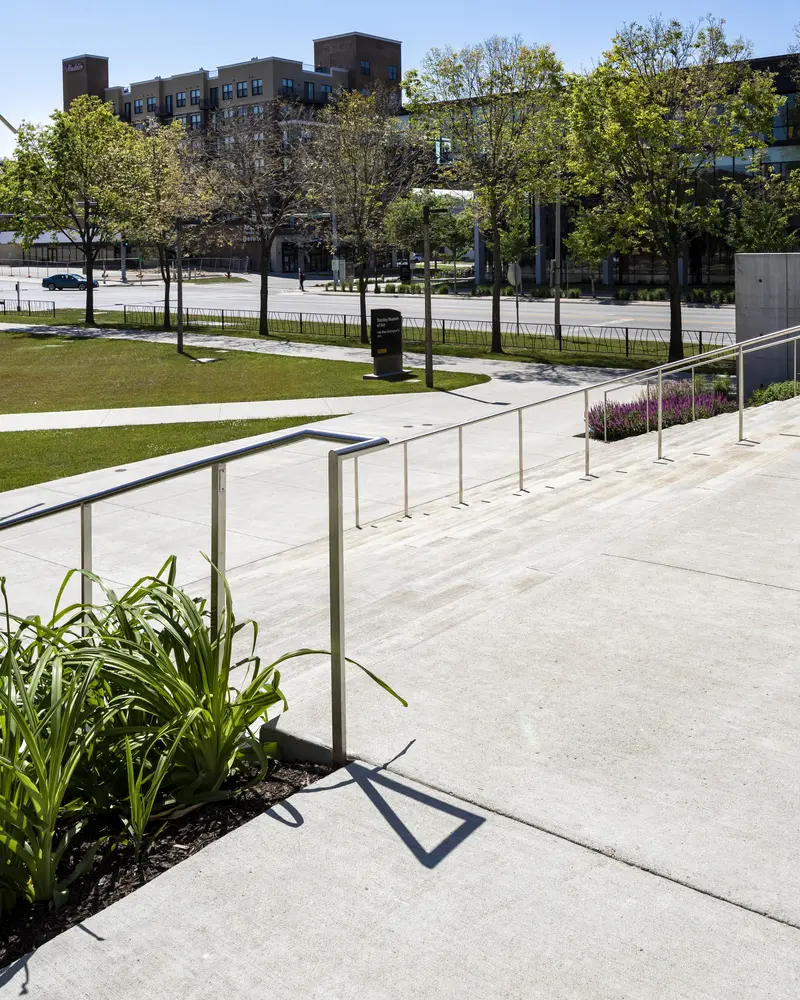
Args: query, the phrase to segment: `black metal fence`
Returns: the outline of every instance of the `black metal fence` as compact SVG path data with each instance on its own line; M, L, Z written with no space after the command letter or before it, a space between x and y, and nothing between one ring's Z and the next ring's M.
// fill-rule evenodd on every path
M589 352L629 356L656 357L667 352L670 334L668 329L654 328L562 324L559 331L553 324L502 321L501 327L503 349ZM294 339L358 340L360 336L360 317L352 315L297 312L269 312L268 331L273 336L290 336ZM258 335L260 320L259 311L226 309L199 309L191 307L184 309L184 325L186 329L216 330L221 333ZM433 343L490 351L491 346L491 321L440 318L433 322ZM699 353L727 345L736 339L733 333L721 331L683 330L684 348L689 353ZM163 326L163 309L153 306L124 306L124 325ZM424 346L424 320L419 317L404 317L404 343L411 347Z
M0 313L12 315L48 315L55 316L56 312L56 303L52 301L38 300L18 300L13 298L11 299L0 299Z

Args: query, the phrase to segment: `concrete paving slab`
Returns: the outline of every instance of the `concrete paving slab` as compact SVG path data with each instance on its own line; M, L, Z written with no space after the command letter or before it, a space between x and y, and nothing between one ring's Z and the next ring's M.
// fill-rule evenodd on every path
M170 1000L249 1000L253 997L394 1000L399 997L531 1000L687 1000L794 1000L800 981L800 935L798 931L615 861L390 773L356 763L266 813L40 949L0 975L0 995L45 1000L151 1000L155 996Z

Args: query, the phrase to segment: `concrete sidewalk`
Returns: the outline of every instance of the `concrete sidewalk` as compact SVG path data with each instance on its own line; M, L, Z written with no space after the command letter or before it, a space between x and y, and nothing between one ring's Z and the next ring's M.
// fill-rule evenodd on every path
M356 763L296 795L0 973L0 996L39 1000L233 1000L318 998L322 1000L488 1000L795 1000L800 982L800 932L753 914L393 774Z

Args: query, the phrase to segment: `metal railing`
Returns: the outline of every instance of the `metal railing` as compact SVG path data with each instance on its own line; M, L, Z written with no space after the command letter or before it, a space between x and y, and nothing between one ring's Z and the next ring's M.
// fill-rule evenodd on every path
M592 352L632 357L656 357L668 354L670 330L661 328L625 327L560 324L560 335L555 324L505 321L500 322L503 349ZM338 339L360 339L360 315L298 312L268 312L269 334L302 338L320 336ZM218 327L221 332L242 332L259 335L260 312L256 310L184 307L184 329ZM433 321L432 331L434 344L470 347L489 351L492 343L491 321L441 318ZM684 330L684 351L703 354L730 343L735 339L734 334L725 331ZM123 307L123 323L157 326L163 323L163 309L158 306L127 306ZM423 317L403 317L404 342L410 346L424 347L425 327Z
M26 300L13 298L11 299L0 299L0 314L7 315L48 315L55 316L56 310L56 304L54 301L40 300Z
M403 475L403 500L397 509L410 516L409 493L409 451L417 442L452 433L457 440L457 491L459 505L464 504L463 446L465 430L516 413L518 441L516 467L512 473L519 490L525 490L524 439L524 413L569 398L583 397L584 423L583 478L590 478L590 458L589 395L648 379L657 384L657 456L662 460L662 406L664 377L727 357L735 358L738 378L738 442L744 441L744 368L746 355L785 344L793 344L795 391L797 386L797 343L800 338L800 325L711 351L700 361L694 357L554 394L543 399L390 442L385 438L310 429L282 433L264 442L232 450L60 503L0 519L0 532L70 510L80 511L80 541L81 569L92 569L92 504L145 487L205 469L211 469L211 526L210 555L212 566L224 574L226 565L226 467L229 462L304 440L328 441L340 446L328 452L328 518L332 752L335 763L343 763L347 760L345 667L346 663L343 474L344 462L353 459L355 526L360 527L358 460L387 449L402 449ZM210 609L212 628L216 628L223 605L223 589L219 575L212 567L210 583ZM81 578L81 602L92 604L92 582L85 574Z

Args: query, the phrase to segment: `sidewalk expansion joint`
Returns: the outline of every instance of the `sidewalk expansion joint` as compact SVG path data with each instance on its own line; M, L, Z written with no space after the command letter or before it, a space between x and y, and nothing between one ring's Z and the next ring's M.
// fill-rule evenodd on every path
M800 923L788 919L717 893L684 879L663 872L635 860L622 856L616 852L574 837L531 820L524 819L511 813L477 800L457 795L450 790L406 773L401 770L378 764L377 768L388 770L418 784L463 803L478 807L486 812L515 822L561 841L566 842L629 868L634 869L690 891L795 930L800 931ZM360 758L366 762L375 765L376 762Z

